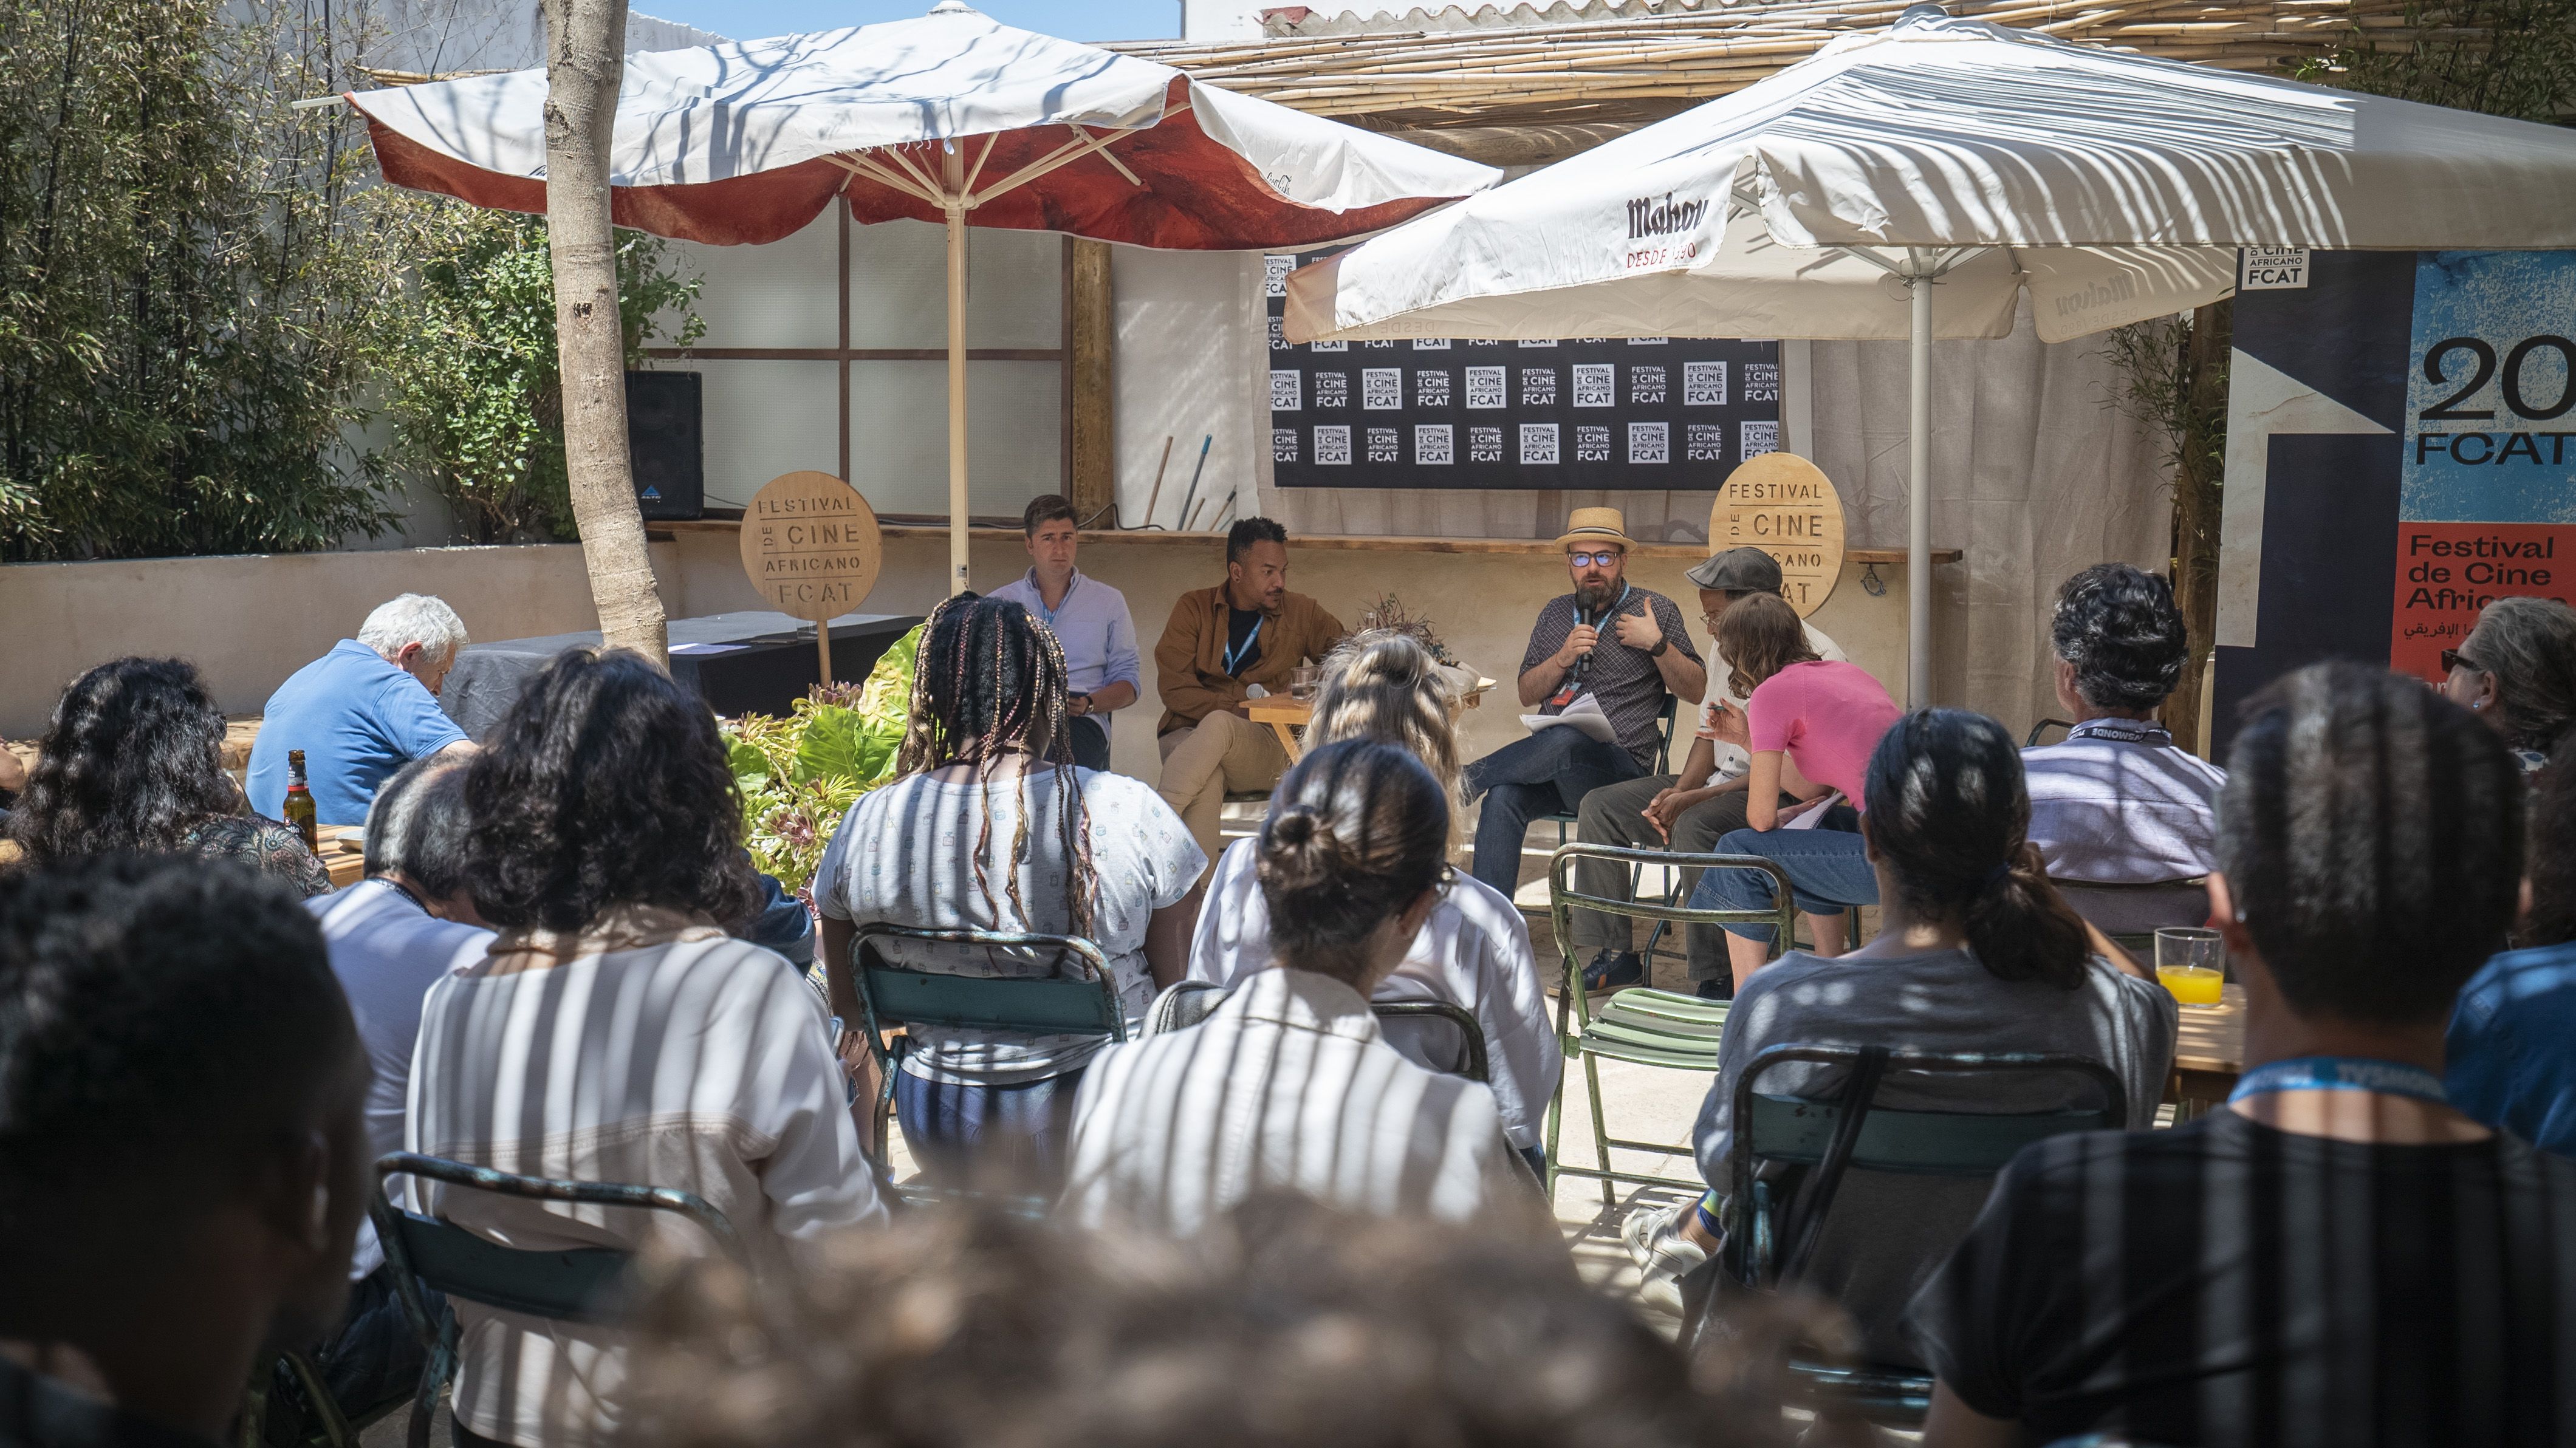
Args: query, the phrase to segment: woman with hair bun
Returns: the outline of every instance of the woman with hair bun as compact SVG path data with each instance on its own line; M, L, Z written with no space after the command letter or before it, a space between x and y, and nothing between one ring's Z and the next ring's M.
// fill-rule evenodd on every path
M1372 993L1378 1001L1439 1000L1458 1005L1477 1017L1488 1047L1490 1079L1507 1139L1539 1168L1544 1113L1563 1065L1526 922L1509 898L1470 876L1458 873L1422 925L1401 960ZM1310 748L1350 739L1369 739L1403 748L1423 762L1452 800L1458 774L1457 695L1427 650L1411 636L1392 630L1370 630L1348 638L1327 656L1307 738ZM1272 956L1270 917L1257 870L1260 842L1250 837L1231 844L1215 866L1191 952L1189 978L1230 987L1268 966ZM1438 1020L1388 1023L1386 1040L1407 1058L1432 1070L1456 1072L1463 1053L1455 1028Z
M1453 877L1445 859L1451 816L1447 791L1415 755L1387 744L1352 739L1312 751L1283 778L1258 841L1256 871L1268 916L1271 959L1198 1026L1111 1048L1093 1059L1075 1104L1066 1210L1085 1225L1114 1220L1187 1237L1248 1196L1282 1190L1373 1213L1466 1220L1509 1200L1514 1168L1492 1093L1482 1084L1423 1069L1384 1042L1368 996L1401 962Z
M2026 835L2031 811L2016 747L1999 723L1963 710L1917 710L1887 729L1868 760L1861 832L1878 884L1884 926L1872 944L1834 959L1792 951L1740 989L1721 1040L1719 1074L1702 1108L1693 1143L1704 1179L1720 1190L1732 1180L1733 1101L1741 1072L1766 1046L1794 1043L1929 1051L2070 1053L2103 1062L2124 1082L2130 1127L2151 1128L2174 1050L2178 1007L2163 987L2094 953L2087 928L2052 888ZM1923 1359L1899 1326L1905 1305L1974 1218L1987 1183L1852 1171L1805 1280L1853 1314L1873 1362L1918 1367ZM1886 1108L2015 1113L2079 1106L2092 1098L2081 1082L2061 1074L1922 1076L1890 1072L1875 1099ZM1653 1279L1704 1261L1723 1219L1717 1190L1697 1206L1633 1213L1624 1234ZM1843 1072L1795 1064L1763 1073L1764 1093L1823 1098L1841 1089Z

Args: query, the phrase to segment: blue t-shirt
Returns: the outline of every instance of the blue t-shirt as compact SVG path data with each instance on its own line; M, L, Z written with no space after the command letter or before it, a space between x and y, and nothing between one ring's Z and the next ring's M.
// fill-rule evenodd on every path
M2549 1152L2576 1157L2576 942L2499 953L2484 964L2460 993L2447 1034L2445 1085L2452 1105L2479 1123L2508 1132Z
M377 787L407 762L428 756L467 738L420 682L360 642L343 639L326 654L292 675L269 699L250 760L246 788L254 811L281 819L289 750L304 750L319 824L361 825Z

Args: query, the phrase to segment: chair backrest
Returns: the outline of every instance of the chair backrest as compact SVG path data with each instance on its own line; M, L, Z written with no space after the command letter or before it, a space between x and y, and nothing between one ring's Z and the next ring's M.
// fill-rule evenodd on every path
M1677 717L1681 701L1667 691L1657 722L1659 739L1655 774L1671 773L1670 756L1672 745L1677 733Z
M1551 918L1562 963L1570 980L1581 971L1572 919L1575 909L1619 917L1656 920L1678 925L1764 924L1775 927L1775 951L1786 948L1797 918L1789 878L1778 863L1758 856L1684 853L1655 848L1617 846L1577 840L1560 845L1551 856L1548 878ZM1651 898L1622 899L1585 893L1574 888L1570 877L1575 863L1586 858L1610 861L1627 867L1646 866L1675 869L1758 870L1772 877L1775 906L1763 911L1696 909Z
M416 1328L428 1335L429 1317L418 1286L498 1309L554 1320L600 1322L615 1299L614 1286L632 1262L631 1252L608 1248L579 1248L550 1251L506 1248L454 1223L396 1208L382 1187L387 1177L409 1175L496 1195L673 1212L699 1224L734 1260L745 1261L742 1245L728 1218L698 1195L677 1189L529 1177L403 1151L383 1156L376 1164L380 1188L369 1207L387 1257L396 1265L397 1290Z
M2043 733L2052 728L2071 730L2074 726L2068 721L2049 718L2045 718L2036 722L2026 736L2022 747L2026 749L2037 746Z
M1123 1042L1127 1026L1114 978L1104 954L1095 943L1074 937L1017 932L919 928L872 922L859 925L852 948L854 977L873 1041L894 1025L965 1027L1048 1033L1100 1034ZM1049 968L1061 972L1069 961L1079 963L1083 975L972 976L884 962L877 942L896 939L1054 956Z
M1956 1177L1991 1176L2028 1144L2065 1132L2126 1129L2128 1108L2125 1086L2111 1068L2089 1057L2065 1053L1943 1053L1787 1043L1762 1049L1739 1075L1733 1105L1732 1207L1742 1213L1755 1202L1754 1173L1766 1160L1810 1166L1806 1178L1778 1230L1778 1280L1792 1280L1803 1272L1844 1174L1848 1169ZM1889 1072L1923 1075L2059 1074L2089 1082L2101 1095L2098 1107L2017 1113L1906 1110L1875 1106L1876 1093ZM1790 1062L1845 1066L1851 1075L1835 1100L1771 1096L1758 1090L1762 1076ZM1753 1276L1769 1277L1770 1263L1756 1260Z
M1381 1021L1443 1021L1455 1028L1463 1044L1464 1065L1456 1074L1481 1083L1490 1083L1489 1051L1480 1024L1471 1012L1449 1000L1371 1001L1371 1012ZM1232 988L1202 981L1181 981L1165 989L1149 1008L1144 1034L1148 1037L1193 1027L1207 1019L1229 996Z

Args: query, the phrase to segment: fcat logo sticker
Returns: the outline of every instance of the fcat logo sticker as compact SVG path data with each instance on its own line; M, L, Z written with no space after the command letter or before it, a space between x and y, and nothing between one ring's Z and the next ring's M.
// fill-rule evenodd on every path
M2310 249L2303 247L2249 247L2242 250L2240 256L2239 290L2304 289L2308 286Z

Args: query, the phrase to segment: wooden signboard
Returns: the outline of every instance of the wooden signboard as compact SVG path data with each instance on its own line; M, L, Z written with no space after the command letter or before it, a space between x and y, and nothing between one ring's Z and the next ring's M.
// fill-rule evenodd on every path
M1840 500L1829 478L1811 462L1786 452L1771 452L1746 461L1730 475L1713 502L1709 532L1711 552L1749 544L1770 553L1783 571L1783 595L1803 619L1825 603L1839 580L1845 549L1845 522Z
M856 609L872 589L882 566L882 532L871 507L858 492L838 478L816 470L785 473L762 487L746 509L740 536L741 558L751 584L772 609L816 623L822 679L831 680L829 620Z

